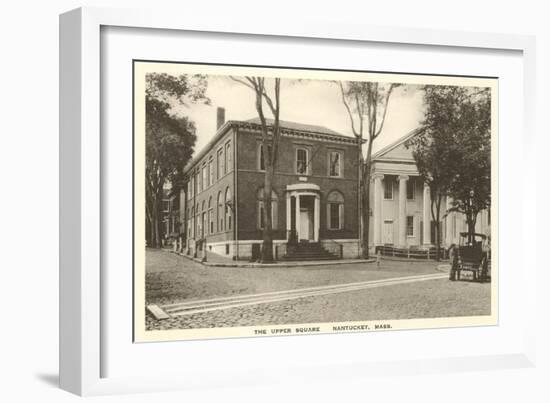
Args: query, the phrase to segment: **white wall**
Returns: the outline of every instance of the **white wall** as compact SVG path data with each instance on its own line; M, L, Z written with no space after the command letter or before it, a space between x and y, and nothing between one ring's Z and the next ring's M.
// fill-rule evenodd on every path
M312 14L327 20L353 19L357 24L384 24L434 28L537 34L539 80L537 97L539 122L538 159L533 155L532 171L537 163L541 173L548 171L543 151L549 148L547 129L543 134L541 122L550 109L548 96L550 64L550 33L545 2L529 0L514 2L466 0L459 2L444 2L437 0L358 1L318 2L279 1L275 2L202 0L193 2L150 0L93 1L89 0L7 1L1 3L1 84L0 167L1 177L0 268L0 301L2 305L0 347L1 401L56 402L78 401L75 397L55 388L57 373L58 212L58 100L58 13L82 5L107 5L113 7L165 6L176 4L187 8L181 19L192 19L194 8L231 17L235 13L259 13L264 18L280 18L281 25L289 18ZM541 314L539 345L539 365L538 369L391 378L351 379L345 383L264 387L94 399L94 401L130 402L165 402L232 401L273 402L278 400L331 402L352 400L461 402L468 401L545 401L548 397L549 341L548 323ZM543 228L548 228L548 214L539 217L539 238L533 234L533 241L543 251ZM538 191L548 196L546 175L541 175ZM539 306L550 306L548 293L539 292ZM541 287L548 284L548 270L537 280Z

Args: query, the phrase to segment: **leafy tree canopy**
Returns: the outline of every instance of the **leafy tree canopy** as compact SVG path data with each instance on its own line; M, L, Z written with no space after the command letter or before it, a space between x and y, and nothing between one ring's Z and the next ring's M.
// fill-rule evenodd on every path
M425 117L421 125L421 133L410 140L407 145L413 148L413 155L417 163L419 172L427 183L453 199L453 211L462 212L475 222L475 217L478 212L490 206L491 198L491 172L490 168L491 156L491 94L488 88L456 86L424 86Z
M177 104L186 105L190 102L202 101L206 103L210 102L206 95L207 83L206 76L195 76L183 75L175 76L164 73L151 73L146 75L145 105L146 121L146 223L149 229L147 236L149 246L160 247L163 229L160 220L164 186L168 183L172 185L172 192L178 192L182 184L184 167L191 158L196 140L196 129L194 123L185 116L176 116L171 109Z

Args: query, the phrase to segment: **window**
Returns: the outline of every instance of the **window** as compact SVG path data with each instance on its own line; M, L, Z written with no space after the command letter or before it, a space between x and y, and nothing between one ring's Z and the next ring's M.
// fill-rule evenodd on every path
M209 159L208 166L209 184L211 187L214 183L214 174L213 163L213 159L211 156Z
M191 223L190 227L191 229L190 233L191 233L190 237L193 238L195 237L195 217L194 219L195 211L193 206L191 209L191 213L190 217Z
M168 213L170 210L170 200L166 199L162 200L162 208L164 213Z
M189 199L193 198L194 196L195 185L194 182L195 178L193 174L192 173L189 179L190 187L190 194Z
M408 179L406 183L406 194L407 200L413 200L415 199L416 187L416 182L412 179Z
M201 192L202 190L202 185L200 173L200 170L198 170L196 174L197 190L196 192L197 194Z
M201 239L203 236L201 221L200 211L197 208L196 221L197 228L196 231L196 237L197 239Z
M342 160L340 152L331 151L330 153L329 151L329 176L334 177L338 177L342 176L341 173L341 160Z
M307 153L308 155L307 149L299 148L296 151L296 173L299 174L303 175L307 175L307 167L308 163L307 158Z
M414 216L407 216L406 219L406 235L409 237L414 237Z
M223 222L224 218L223 213L223 203L222 194L221 190L218 194L217 201L217 229L218 233L223 231Z
M226 188L225 197L225 207L224 205L225 211L225 216L226 230L230 231L232 227L231 203L232 202L231 197L231 192L229 187Z
M191 198L191 188L192 180L189 180L187 184L187 199L190 200Z
M344 199L341 193L337 191L332 191L327 197L327 226L329 230L338 230L343 229L344 215Z
M225 174L224 169L223 152L223 148L220 148L217 153L217 178L218 180Z
M212 234L214 233L214 217L212 201L212 196L210 196L208 204L208 215L209 229L209 233Z
M258 164L259 170L264 171L265 171L264 149L264 148L262 143L260 143L258 147ZM267 149L270 155L272 148L270 144L269 146L268 144Z
M265 205L264 194L264 190L262 187L257 194L257 228L261 230L265 229L264 212ZM272 190L271 197L271 217L272 229L275 230L278 228L278 197L276 193Z
M203 189L206 189L208 186L208 181L207 168L205 163L202 167L202 183Z
M231 172L232 168L232 159L231 146L231 142L227 142L225 146L225 155L226 161L225 165L226 169L226 172Z
M393 182L390 178L386 177L385 179L384 177L384 199L387 200L392 200L393 198Z
M206 206L206 201L203 201L202 204L202 212L201 216L202 216L201 222L202 230L201 237L204 237L208 232L208 225L206 219L207 215Z
M191 239L192 237L192 222L189 208L187 211L187 235L188 239Z

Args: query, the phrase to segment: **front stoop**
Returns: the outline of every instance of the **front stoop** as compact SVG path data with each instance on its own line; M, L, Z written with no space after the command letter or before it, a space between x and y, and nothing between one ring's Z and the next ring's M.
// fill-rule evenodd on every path
M294 245L287 245L287 254L282 257L282 260L287 261L311 261L334 260L339 260L340 258L332 253L328 251L319 243L301 243Z

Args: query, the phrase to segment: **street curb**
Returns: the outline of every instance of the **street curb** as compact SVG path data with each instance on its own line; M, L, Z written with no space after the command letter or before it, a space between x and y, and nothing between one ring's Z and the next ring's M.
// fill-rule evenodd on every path
M275 267L279 268L284 267L297 267L320 266L326 266L347 264L368 263L375 263L377 259L343 259L326 261L306 262L299 262L277 263L268 264L244 262L240 263L239 262L233 263L219 263L203 262L201 259L192 257L181 253L170 250L170 252L188 259L207 267L228 267L251 268L264 268Z
M405 258L389 256L381 256L381 260L393 261L406 262L417 263L436 262L436 260L432 259L423 259Z

